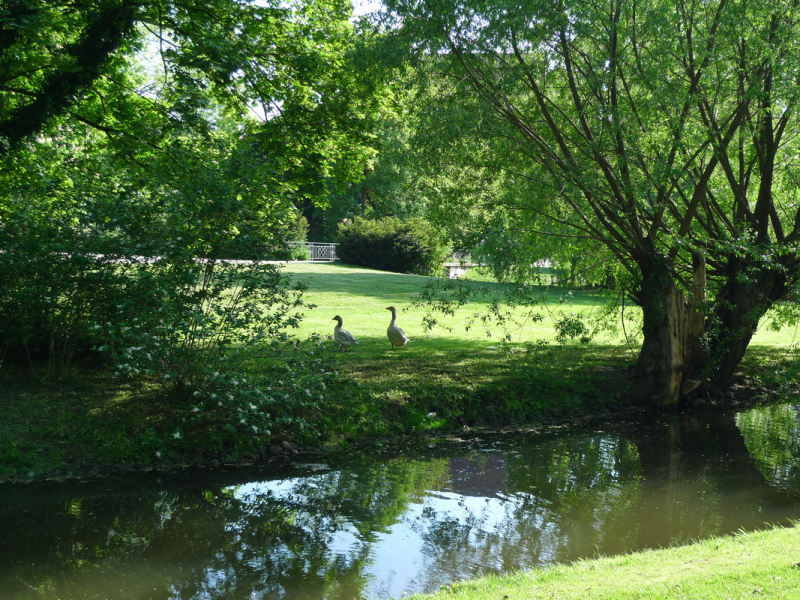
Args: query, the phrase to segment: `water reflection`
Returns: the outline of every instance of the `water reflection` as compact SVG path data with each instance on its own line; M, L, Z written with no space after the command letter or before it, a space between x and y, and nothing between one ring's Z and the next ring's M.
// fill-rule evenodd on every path
M771 486L796 496L800 491L800 424L800 405L777 405L756 410L747 411L737 415L736 422L743 435L747 448L751 453L756 467L760 473Z
M279 471L251 470L199 472L171 476L126 478L85 485L0 486L0 576L4 598L103 598L214 599L219 598L348 599L366 597L397 597L477 575L675 543L800 518L800 433L797 407L777 406L736 415L680 416L645 426L618 424L602 430L450 441L431 449L391 456L358 456L326 463L306 463Z

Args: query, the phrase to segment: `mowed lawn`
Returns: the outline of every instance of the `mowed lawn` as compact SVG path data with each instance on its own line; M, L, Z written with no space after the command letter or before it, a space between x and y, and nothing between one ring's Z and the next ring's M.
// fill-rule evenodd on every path
M478 298L458 310L453 317L434 314L441 324L426 332L423 319L427 311L424 307L413 307L412 302L434 278L414 275L390 273L335 263L289 263L283 267L284 272L309 283L306 299L317 307L308 311L298 333L301 338L314 333L325 336L331 336L334 328L333 316L343 316L344 327L359 339L358 351L376 345L390 349L385 331L392 317L385 307L394 306L398 309L398 323L412 340L407 351L418 345L434 348L457 340L485 346L496 346L506 333L510 334L512 343L535 342L542 339L555 343L554 320L579 313L589 317L606 303L602 295L554 288L547 291L545 304L533 310L543 318L537 321L527 317L525 308L514 309L517 320L506 329L496 326L487 327L476 321L468 328L470 318L486 312L491 298ZM618 344L624 341L621 328L616 335L602 334L593 343ZM501 295L504 286L496 283L472 282L472 286L485 288ZM627 319L639 319L639 311L633 306L627 310Z
M641 313L637 307L626 305L624 327L619 311L606 319L612 326L611 331L602 331L586 345L574 340L563 346L556 341L555 320L582 314L587 325L600 314L608 299L601 293L552 287L544 291L546 302L532 311L542 317L540 321L525 316L525 309L514 309L519 321L506 330L497 326L487 328L477 321L467 328L471 316L487 311L489 299L473 302L457 310L454 316L435 315L442 325L426 331L424 325L425 307L413 307L413 301L434 278L385 272L335 263L289 263L283 267L284 272L309 284L305 299L317 307L305 311L305 317L297 334L302 339L313 334L321 336L341 373L361 383L377 404L414 405L421 414L430 411L450 415L459 411L479 419L507 418L524 421L541 414L572 414L599 409L624 396L629 368L636 362L641 337L633 337L641 328ZM767 317L757 333L742 368L764 374L757 375L766 386L787 376L786 365L776 368L777 363L793 362L795 330L771 331ZM398 308L398 322L411 340L404 349L392 349L385 333L391 318L388 305ZM332 337L336 315L342 316L345 328L358 338L359 344L346 352L336 352ZM496 283L473 282L499 292L503 286ZM501 343L505 333L510 334L510 347Z
M441 323L429 331L425 330L423 318L429 311L422 307L413 307L412 302L434 278L414 275L391 273L336 263L288 263L282 267L284 272L309 284L306 300L317 307L306 311L304 320L297 332L301 338L314 334L331 337L334 325L333 316L343 316L344 327L360 339L356 351L388 350L390 346L385 333L391 317L385 307L394 306L398 309L398 323L412 341L406 351L422 345L432 350L445 348L457 341L473 349L494 347L508 333L512 343L536 342L542 340L556 344L555 321L580 314L588 325L600 314L609 299L599 292L571 290L554 286L542 291L547 300L531 312L541 316L541 320L530 319L526 309L518 308L511 310L518 317L504 329L495 325L487 327L475 319L475 315L485 313L489 305L490 298L479 298L457 310L455 316L433 315ZM611 330L599 332L592 340L592 344L618 346L629 340L634 347L636 342L630 338L638 332L641 325L641 311L629 301L624 310L624 323L619 312L610 320ZM772 320L769 314L762 322L751 344L759 346L789 347L800 341L800 325L775 331L770 327ZM486 288L501 295L503 284L474 281L470 285Z

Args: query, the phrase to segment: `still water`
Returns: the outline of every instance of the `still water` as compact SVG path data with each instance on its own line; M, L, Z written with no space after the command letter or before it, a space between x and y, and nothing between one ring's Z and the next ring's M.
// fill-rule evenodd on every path
M209 599L226 598L313 599L396 598L485 573L515 570L591 556L687 542L703 537L800 519L800 406L781 405L730 415L663 417L647 424L619 423L585 430L452 439L401 451L299 461L290 466L207 471L148 477L137 476L83 484L0 485L0 596L4 599Z

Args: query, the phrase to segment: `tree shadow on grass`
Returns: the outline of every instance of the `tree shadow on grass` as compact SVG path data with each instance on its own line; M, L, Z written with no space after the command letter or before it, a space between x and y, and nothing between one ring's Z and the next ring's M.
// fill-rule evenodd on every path
M418 295L430 283L451 281L443 278L406 274L391 273L336 263L308 266L303 270L288 264L284 272L298 281L308 282L310 293L345 293L351 296L360 296L377 299L388 303L408 300L410 295ZM553 287L529 286L535 295L546 291L548 304L557 305L563 300L582 304L593 304L597 301L598 292ZM517 285L504 283L476 281L465 279L460 282L473 289L485 289L489 294L476 296L471 303L483 306L491 303L494 297L502 297L505 291L515 289Z
M526 352L517 347L508 352L499 344L458 339L439 339L437 346L430 345L422 351L404 350L385 350L341 357L338 362L340 372L358 382L379 408L382 402L389 413L400 419L424 413L435 413L443 427L535 421L558 414L564 416L618 404L627 388L629 354L624 348L593 346L550 346Z

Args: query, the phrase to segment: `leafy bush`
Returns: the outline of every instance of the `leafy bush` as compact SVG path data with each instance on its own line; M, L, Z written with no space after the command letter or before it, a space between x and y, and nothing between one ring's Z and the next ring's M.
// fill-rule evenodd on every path
M307 261L311 259L311 254L308 248L305 244L298 244L292 246L290 260L295 261Z
M325 354L321 339L307 343L290 344L273 341L263 345L258 368L220 371L199 371L194 380L187 383L186 393L177 408L178 418L171 419L168 430L156 431L148 444L156 459L166 459L194 448L217 456L238 457L247 452L258 452L285 439L300 444L317 443L328 431L331 418L340 415L338 411L331 412L331 404L338 404L342 380ZM226 368L222 361L217 367Z
M299 216L286 233L284 241L280 243L279 247L275 249L274 242L271 248L263 247L261 258L269 258L273 260L298 261L310 260L310 253L305 244L307 240L308 231L309 227L307 219L303 216Z
M436 275L440 274L444 260L448 252L447 244L433 227L420 219L411 219L406 222L392 216L375 221L357 217L352 223L344 223L339 226L337 255L345 263L399 273L411 273L423 275Z
M149 279L140 277L140 271L148 266L141 262L128 260L118 253L97 253L92 250L70 251L75 247L74 236L54 218L52 225L26 211L14 215L9 211L0 223L0 305L0 365L4 359L29 361L31 365L46 363L48 375L62 377L67 374L75 358L89 356L92 348L101 338L91 324L116 319L116 307L134 298L141 302L150 295L142 287ZM139 279L142 285L130 285Z

